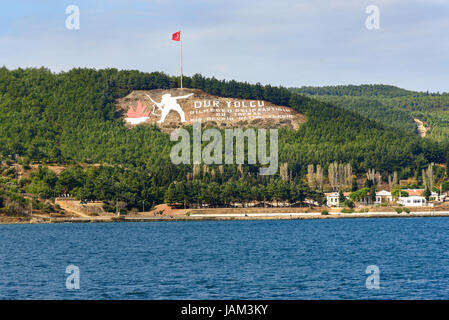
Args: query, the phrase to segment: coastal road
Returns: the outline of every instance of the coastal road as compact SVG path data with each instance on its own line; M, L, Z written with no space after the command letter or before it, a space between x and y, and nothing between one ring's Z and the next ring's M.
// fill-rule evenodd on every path
M191 214L190 217L207 218L247 218L270 217L274 218L279 217L279 218L286 217L305 217L303 218L311 217L315 217L319 216L324 218L325 217L393 217L410 217L414 216L418 217L429 216L449 216L449 211L440 211L400 213L400 214L394 211L390 212L370 212L356 213L358 212L351 213L331 212L327 215L323 215L319 212L303 213L245 213L212 214Z
M303 213L246 213L201 214L179 215L155 217L141 216L131 216L109 217L100 216L94 217L46 217L38 215L34 215L34 220L30 223L53 223L108 222L138 222L161 221L182 221L215 220L240 220L291 219L328 219L351 218L401 218L424 217L449 217L449 211L413 212L408 213L384 212L350 213L344 213L336 212L323 215L319 212Z

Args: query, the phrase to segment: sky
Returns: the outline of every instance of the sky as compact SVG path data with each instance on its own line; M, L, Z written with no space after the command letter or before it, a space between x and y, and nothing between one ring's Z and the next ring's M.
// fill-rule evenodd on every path
M290 87L350 84L389 84L412 90L438 92L449 92L449 1L445 0L267 0L92 0L2 0L0 4L0 64L10 69L43 66L57 72L75 67L133 69L146 72L161 71L171 75L179 75L180 53L179 43L171 40L171 33L182 30L183 70L185 75L201 74L208 77ZM80 30L66 29L66 7L75 4L80 10ZM370 14L365 12L368 5L376 5L379 9L379 29L367 29L365 22Z

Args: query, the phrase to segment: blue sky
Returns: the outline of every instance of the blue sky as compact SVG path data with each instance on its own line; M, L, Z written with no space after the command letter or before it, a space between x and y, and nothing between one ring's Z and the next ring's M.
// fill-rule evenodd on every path
M151 0L91 0L87 1L63 0L5 0L0 3L0 64L9 68L45 66L56 72L77 67L136 69L143 71L162 71L171 75L179 74L179 43L171 41L171 34L179 30L183 31L183 65L186 76L197 73L218 78L287 86L379 83L396 85L407 89L423 91L449 91L449 0L358 0L295 0L220 1L208 0L173 1ZM367 15L364 11L368 5L377 5L380 10L380 30L369 30L364 26ZM65 26L66 15L65 10L68 5L77 5L80 9L80 30L68 30Z

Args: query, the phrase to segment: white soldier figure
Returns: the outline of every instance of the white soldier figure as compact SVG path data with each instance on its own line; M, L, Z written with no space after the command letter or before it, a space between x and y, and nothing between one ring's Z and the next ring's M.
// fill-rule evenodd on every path
M181 120L181 122L185 122L185 114L182 109L180 105L177 103L177 99L182 99L187 98L193 95L193 93L183 96L172 97L171 94L166 94L162 95L161 102L159 103L155 102L147 93L148 98L161 110L161 119L156 122L160 123L164 122L166 117L171 110L173 110L179 113Z

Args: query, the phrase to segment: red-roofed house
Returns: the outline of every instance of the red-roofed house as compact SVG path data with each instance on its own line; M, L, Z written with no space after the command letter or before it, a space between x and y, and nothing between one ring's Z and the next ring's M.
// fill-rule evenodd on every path
M404 189L400 191L402 192L406 192L410 196L406 197L399 196L398 203L403 205L406 206L425 206L427 205L427 201L424 196L423 198L424 189Z

